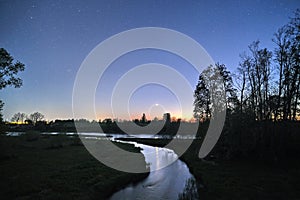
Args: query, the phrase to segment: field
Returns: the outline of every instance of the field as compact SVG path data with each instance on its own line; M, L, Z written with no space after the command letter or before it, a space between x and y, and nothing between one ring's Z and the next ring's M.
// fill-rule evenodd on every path
M193 144L190 147L180 158L182 160L187 164L191 172L195 177L197 182L199 195L201 199L207 199L211 200L218 199L226 200L237 199L283 199L300 199L300 159L291 159L291 158L277 162L264 161L253 158L249 158L226 160L215 159L203 160L198 158L198 151L201 144L201 140L194 140ZM131 138L123 140L133 140L140 143L162 147L169 142L169 140L157 139L134 139Z
M136 182L146 177L149 174L131 174L117 171L106 166L95 159L90 155L77 137L72 138L62 135L48 136L50 135L41 135L38 133L32 132L18 137L8 137L1 135L0 145L1 149L0 160L0 169L1 173L0 178L0 193L1 199L105 199L114 192L130 183ZM138 152L139 150L132 145L122 144L117 144L122 146L126 150Z

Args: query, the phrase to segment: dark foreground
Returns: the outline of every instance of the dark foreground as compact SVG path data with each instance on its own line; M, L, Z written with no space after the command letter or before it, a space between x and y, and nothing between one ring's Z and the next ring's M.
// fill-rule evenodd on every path
M288 159L276 162L260 160L250 157L249 158L226 160L214 159L204 160L198 158L198 151L201 144L201 140L194 140L193 144L190 147L183 155L180 159L184 161L188 166L191 172L195 177L197 181L198 191L200 199L207 199L211 200L216 199L228 200L237 199L247 199L251 200L260 199L280 199L284 200L289 199L300 199L300 159ZM149 145L163 147L170 141L166 139L157 139L125 138L122 140L131 140Z
M71 138L63 135L50 136L37 133L31 133L17 137L8 137L1 135L0 144L1 151L0 152L0 195L1 199L106 199L114 192L130 183L139 181L149 174L130 174L117 171L107 167L92 157L81 143L79 138L75 137ZM133 151L138 152L139 150L132 145L122 144L117 144L129 151Z
M53 136L47 135L41 135L37 133L31 133L16 137L8 137L1 135L0 143L0 189L0 193L1 199L105 199L116 191L130 183L136 182L144 178L149 174L130 174L117 171L105 166L91 156L82 145L79 138L60 135ZM180 159L186 162L191 172L196 178L200 199L300 199L300 159L288 159L275 162L243 158L244 159L220 160L218 159L206 161L199 159L197 155L201 141L195 139L193 143ZM136 140L137 142L155 146L163 146L169 141L162 139L134 139L130 138L130 140ZM139 150L131 145L123 144L117 144L126 150L138 152ZM187 188L186 193L190 192Z

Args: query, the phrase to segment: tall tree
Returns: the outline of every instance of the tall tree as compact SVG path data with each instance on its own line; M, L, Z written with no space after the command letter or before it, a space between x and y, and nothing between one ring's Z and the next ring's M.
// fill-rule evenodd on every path
M295 13L295 15L288 24L282 27L275 33L275 37L273 40L277 46L275 50L275 59L277 66L279 70L278 91L277 110L276 108L275 121L279 115L283 120L289 119L294 121L299 114L300 84L300 20L300 10L298 9Z
M227 70L226 66L223 64L216 63L216 69L215 73L219 73L221 78L223 82L223 86L225 90L226 102L226 108L232 110L234 109L238 102L236 91L236 90L233 85L233 82L231 74L229 70Z
M204 119L209 119L211 115L210 104L210 94L207 86L205 82L206 82L205 80L204 73L201 73L199 77L198 83L195 90L194 95L195 100L194 101L194 118L199 119L206 120Z
M286 33L286 27L283 27L279 29L278 30L274 35L273 41L277 46L274 51L275 59L276 64L277 62L277 67L279 72L278 83L277 106L276 104L274 119L276 121L278 117L278 114L281 118L280 110L283 110L281 109L282 103L282 99L283 83L284 73L283 75L284 70L287 66L288 62L288 49L290 45L290 42Z
M300 101L300 9L296 9L298 10L295 13L295 15L291 20L288 26L288 34L290 35L291 43L291 55L292 63L291 61L292 66L292 70L293 76L292 74L291 96L292 94L291 101L291 110L290 119L291 119L295 120L296 118L297 113L299 113L299 108L300 104L299 99Z
M0 90L1 90L8 86L13 86L17 88L22 86L22 80L19 78L17 76L20 71L24 71L25 67L26 66L22 63L18 61L14 62L14 58L3 48L0 48ZM2 122L3 121L2 116L2 109L4 105L3 101L1 99L0 102L0 122Z
M247 103L248 100L249 102L249 94L247 94L247 85L249 84L249 80L247 74L248 71L251 66L251 58L244 53L243 55L240 55L241 60L237 69L237 74L233 75L235 76L235 85L237 89L238 91L239 89L239 108L240 114L243 114L246 106L252 104Z
M2 112L4 104L0 99L0 123L3 122L3 117Z
M238 70L240 74L242 83L240 94L240 109L242 113L243 107L247 102L245 100L250 101L249 105L252 111L255 115L256 119L260 120L271 119L271 111L269 103L270 97L271 73L271 63L272 53L265 48L261 49L259 46L260 41L255 41L249 45L250 54L241 56L242 61L240 62ZM245 90L249 84L248 98L244 98L245 94Z
M205 120L213 117L215 113L219 112L225 109L232 109L237 100L235 90L233 86L231 75L227 69L225 65L217 63L215 66L210 66L200 74L198 82L194 94L194 117L197 119Z

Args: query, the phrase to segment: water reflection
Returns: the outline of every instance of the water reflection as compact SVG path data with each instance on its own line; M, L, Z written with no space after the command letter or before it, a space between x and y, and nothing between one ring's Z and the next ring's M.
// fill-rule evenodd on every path
M78 135L85 137L92 137L100 139L107 138L143 138L162 139L173 139L171 138L178 139L196 139L196 137L192 135L177 135L173 136L165 135L158 135L142 134L132 135L122 134L110 133L112 134L106 133L102 133L88 132L84 133L68 132L41 132L41 134L46 135L61 135L59 134L71 136ZM6 136L21 136L19 135L26 133L24 132L7 132Z
M14 136L19 136L25 133L26 132L9 132L5 135L7 136L11 136L16 137Z
M144 200L162 199L171 200L180 198L181 199L197 199L198 197L195 180L185 163L179 160L177 155L172 150L165 148L153 147L146 145L139 144L135 142L124 142L126 143L131 143L143 149L142 152L148 167L150 167L150 173L147 178L136 184L132 184L117 192L110 198L111 200L128 199ZM120 134L88 133L80 133L85 139L98 140L115 140L115 138L126 137L133 137L128 135ZM45 135L49 134L51 135L64 134L72 137L78 133L43 132ZM142 134L138 138L166 138L166 136L157 136ZM8 132L6 136L19 136L25 132ZM190 136L175 136L175 138L186 139L190 139ZM118 141L123 142L125 141Z
M143 149L142 152L144 154L146 162L149 163L150 173L148 177L137 184L133 185L130 185L114 194L110 199L112 200L127 199L143 199L147 199L151 200L156 199L176 199L185 191L187 180L194 180L194 177L190 173L188 168L185 163L179 160L177 155L172 150L164 148L154 147L149 146L135 143L135 144ZM169 163L173 163L170 166Z
M163 168L174 162L178 159L178 157L174 152L174 151L164 148L154 147L150 147L149 149L149 146L137 144L136 146L140 147L143 149L142 152L144 154L146 163L149 163L150 171L150 172L158 170Z

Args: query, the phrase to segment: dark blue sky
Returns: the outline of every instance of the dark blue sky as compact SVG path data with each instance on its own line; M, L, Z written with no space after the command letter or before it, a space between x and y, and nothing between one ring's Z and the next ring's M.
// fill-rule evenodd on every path
M0 46L6 49L17 59L26 64L26 70L21 75L25 85L19 89L8 88L0 92L1 98L5 101L4 118L9 120L14 113L19 112L31 113L35 111L43 112L47 119L64 118L72 118L72 90L77 71L84 59L92 49L102 41L113 35L126 30L141 27L161 27L173 29L181 32L193 38L204 47L214 60L225 64L233 72L239 63L239 54L246 50L248 45L255 40L260 39L262 46L273 49L274 45L271 40L275 31L281 26L287 23L295 10L300 7L299 1L286 0L277 1L199 1L93 1L0 1ZM165 52L146 50L132 53L116 61L107 72L97 91L96 98L97 118L110 117L108 93L112 90L114 84L122 74L132 67L140 64L152 62L163 63L173 67L181 73L189 80L190 84L195 86L199 75L183 60ZM143 87L135 93L129 103L130 111L133 117L138 116L144 112L153 117L161 114L153 109L153 104L162 105L160 112L167 111L184 118L189 118L189 116L180 116L175 96L165 88L153 85ZM86 117L91 118L91 112ZM121 114L118 118L124 118Z

